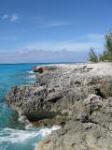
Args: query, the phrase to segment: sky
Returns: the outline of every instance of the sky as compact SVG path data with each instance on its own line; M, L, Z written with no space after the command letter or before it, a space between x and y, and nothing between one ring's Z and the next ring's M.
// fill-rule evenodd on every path
M112 0L0 0L0 63L12 63L35 62L46 62L71 61L69 62L76 61L84 61L87 59L87 55L90 48L93 47L97 53L97 54L101 53L104 49L104 35L108 32L112 31Z

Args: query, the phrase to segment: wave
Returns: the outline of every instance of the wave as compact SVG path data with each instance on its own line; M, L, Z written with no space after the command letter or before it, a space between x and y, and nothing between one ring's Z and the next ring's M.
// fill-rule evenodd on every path
M48 129L48 128L40 130L40 132L42 136L43 137L44 137L51 134L53 131L61 129L60 128L60 126L54 126L50 129ZM36 145L34 149L35 150L39 149L38 148L38 143L36 143Z
M50 134L54 131L60 129L60 126L53 126L52 128L48 128L42 129L40 131L41 136L42 134L42 137L44 137Z
M28 75L29 80L30 79L34 79L32 80L36 79L36 75L33 71L29 70L31 71L27 71Z
M38 130L36 129L32 129L22 130L9 128L5 128L0 131L0 145L5 145L4 146L6 145L10 147L10 145L16 145L14 144L18 145L17 144L21 145L21 146L26 144L27 145L31 143L31 145L29 146L33 147L31 146L35 147L36 143L42 139L44 137L50 134L51 134L51 132L60 128L59 126L54 126L51 128L46 128ZM6 150L9 148L2 148L2 150ZM1 149L1 146L0 147Z
M9 142L13 144L14 143L22 143L29 139L37 136L39 134L34 131L20 130L8 128L3 128L5 129L1 130L0 135L0 144L1 144L5 142Z
M30 70L31 71L27 71L27 73L32 74L34 74L34 72Z

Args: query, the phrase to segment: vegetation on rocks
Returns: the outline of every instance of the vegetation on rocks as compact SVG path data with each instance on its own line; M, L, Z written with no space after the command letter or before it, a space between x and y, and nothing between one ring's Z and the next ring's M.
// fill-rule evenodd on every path
M98 56L96 54L94 50L92 49L90 49L89 56L89 61L93 62L104 61L112 62L112 32L108 33L105 35L105 51L104 49L103 53Z

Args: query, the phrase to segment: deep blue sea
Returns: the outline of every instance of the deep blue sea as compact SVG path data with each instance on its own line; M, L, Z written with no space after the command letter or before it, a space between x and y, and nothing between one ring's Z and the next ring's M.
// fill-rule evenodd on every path
M5 98L6 93L9 91L12 86L16 85L20 86L21 85L26 85L31 84L35 82L35 73L34 75L31 71L33 66L38 65L43 65L41 64L18 64L8 65L4 64L6 65L0 65L0 150L34 150L35 148L36 142L37 144L39 140L40 141L43 136L51 131L51 129L37 129L32 127L26 129L23 122L22 124L17 118L17 114L10 109L7 104Z

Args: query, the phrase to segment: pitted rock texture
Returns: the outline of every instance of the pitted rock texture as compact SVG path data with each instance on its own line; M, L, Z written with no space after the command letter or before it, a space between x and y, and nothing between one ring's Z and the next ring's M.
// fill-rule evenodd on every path
M38 146L38 150L112 150L112 63L99 63L97 64L87 64L65 65L55 65L54 70L47 69L41 73L42 74L37 73L37 81L34 85L19 87L15 87L8 93L7 97L7 101L10 106L21 115L26 115L29 120L34 122L35 121L39 122L40 125L59 124L63 127L60 130L53 132L50 136L45 138Z

